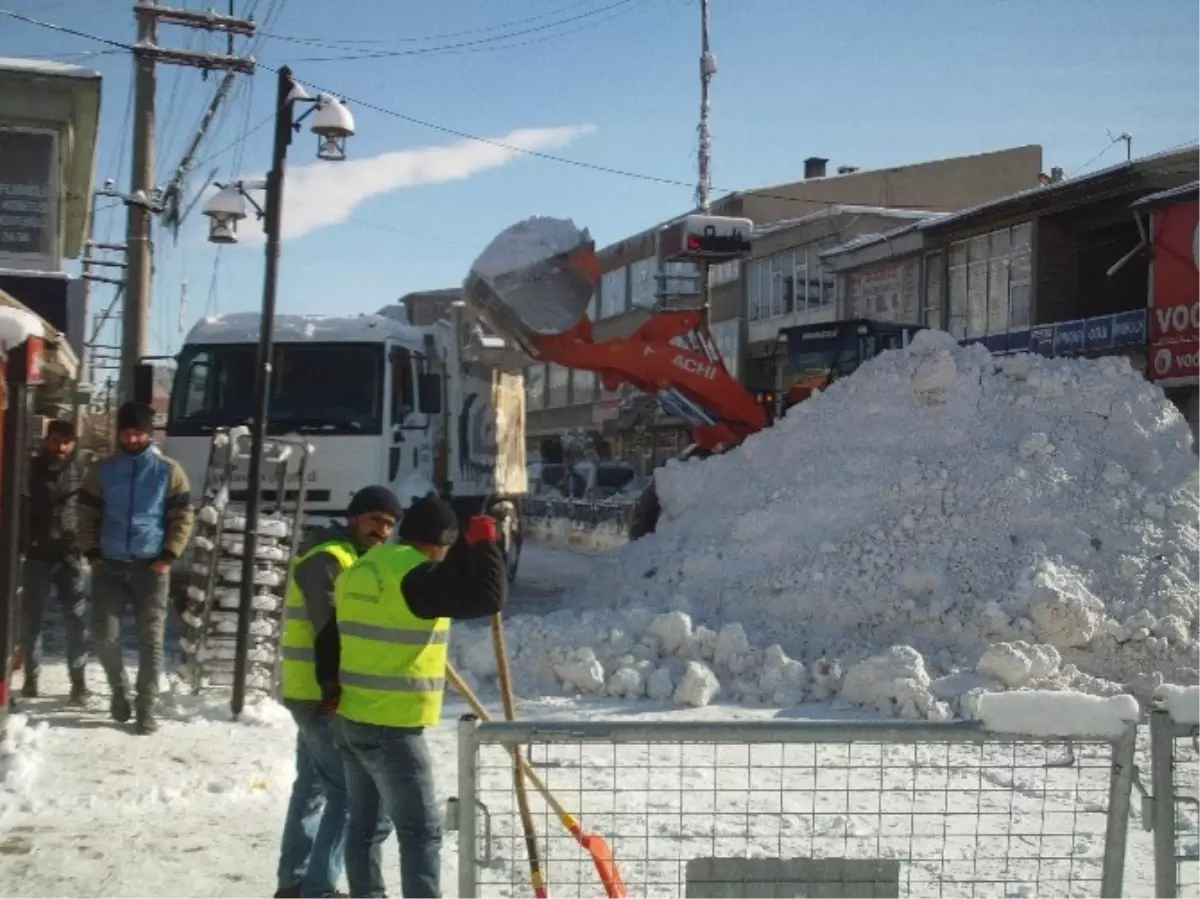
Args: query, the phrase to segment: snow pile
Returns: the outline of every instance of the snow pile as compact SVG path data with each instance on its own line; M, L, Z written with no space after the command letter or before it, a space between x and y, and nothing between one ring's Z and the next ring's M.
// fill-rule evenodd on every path
M960 347L944 332L921 332L908 349L883 354L729 454L709 460L670 464L656 474L663 510L657 533L613 552L557 615L513 618L507 627L518 689L527 694L561 691L673 697L695 662L708 667L726 700L784 704L806 699L838 700L901 715L934 719L971 713L982 693L1018 688L1077 690L1102 697L1127 692L1146 699L1160 682L1197 683L1197 472L1190 431L1177 410L1122 359L993 358L982 346ZM464 660L477 636L455 633L456 653Z
M31 726L25 714L10 714L4 724L4 739L0 743L0 820L10 811L27 807L33 798L33 792L42 760L44 739L48 726L45 722Z
M1160 700L1174 722L1184 725L1195 725L1200 724L1200 686L1194 685L1186 687L1175 685L1163 684L1155 692L1155 699Z

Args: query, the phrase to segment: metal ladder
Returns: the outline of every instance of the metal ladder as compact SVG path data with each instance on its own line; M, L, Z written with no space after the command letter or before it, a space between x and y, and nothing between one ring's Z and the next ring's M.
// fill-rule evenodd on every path
M245 526L245 504L232 501L231 478L238 461L249 457L249 431L241 427L214 430L193 543L194 550L188 573L180 646L183 674L195 692L232 685L236 651L236 636ZM300 542L305 504L304 488L313 447L298 437L269 438L264 445L263 469L272 474L276 489L265 492L259 523L254 595L252 599L246 687L251 692L274 692L279 676L278 643L291 564ZM296 489L289 490L286 483L294 470Z

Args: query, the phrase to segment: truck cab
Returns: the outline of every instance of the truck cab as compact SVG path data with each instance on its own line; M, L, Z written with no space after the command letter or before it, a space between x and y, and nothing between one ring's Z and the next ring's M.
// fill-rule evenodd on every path
M526 486L524 459L524 400L522 379L461 358L454 327L447 321L420 329L384 315L341 317L279 315L276 320L266 435L302 435L314 449L305 484L289 484L285 502L303 489L307 517L314 525L343 517L354 491L369 484L387 485L405 505L433 490L449 496L463 517L488 511L499 519L512 577L515 573L521 540L521 512ZM213 429L246 424L252 415L259 314L240 313L199 321L188 334L180 353L167 417L165 451L181 463L197 491L202 487ZM245 501L246 466L243 460L233 470L231 500ZM263 482L263 498L274 502L276 486Z

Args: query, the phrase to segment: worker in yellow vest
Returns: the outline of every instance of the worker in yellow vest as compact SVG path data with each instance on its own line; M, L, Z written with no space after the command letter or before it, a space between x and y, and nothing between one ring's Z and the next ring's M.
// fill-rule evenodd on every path
M283 704L291 711L297 725L296 774L284 828L277 874L277 897L331 897L342 875L348 808L342 757L332 738L332 709L324 705L316 668L316 637L334 618L334 581L366 551L390 539L403 510L393 493L381 485L360 489L349 502L346 525L319 530L305 541L294 558L285 600L281 641L281 691Z
M507 597L506 567L494 520L486 515L472 518L460 540L457 515L449 504L432 494L414 502L402 518L397 530L398 544L379 546L367 552L337 580L336 592L338 649L330 649L329 628L318 643L318 671L324 679L335 661L338 685L335 737L343 755L349 806L345 862L351 896L385 896L380 846L394 826L399 846L403 897L439 897L442 834L431 760L422 731L440 722L450 620L486 617L500 612Z

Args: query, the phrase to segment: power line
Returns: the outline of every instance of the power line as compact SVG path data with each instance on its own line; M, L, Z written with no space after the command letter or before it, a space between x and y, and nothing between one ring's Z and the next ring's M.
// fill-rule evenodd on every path
M335 49L340 49L344 45L374 45L392 43L412 43L430 40L445 40L492 32L518 25L540 20L589 4L593 0L577 0L554 11L526 17L487 27L421 36L394 38L386 40L378 39L337 39L283 35L263 32L264 36L272 39Z

